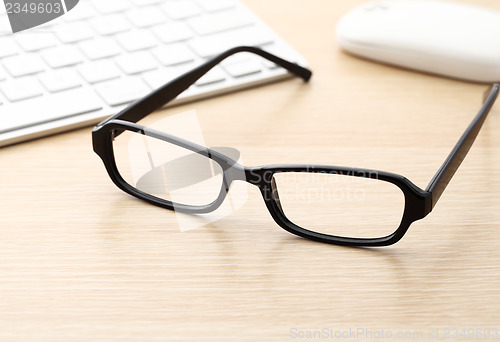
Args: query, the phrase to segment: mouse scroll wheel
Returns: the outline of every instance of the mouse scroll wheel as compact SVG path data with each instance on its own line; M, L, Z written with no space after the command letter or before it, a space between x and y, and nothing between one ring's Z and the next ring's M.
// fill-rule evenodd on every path
M383 4L376 4L365 7L367 8L364 9L369 12L375 12L384 11L389 9L389 7Z

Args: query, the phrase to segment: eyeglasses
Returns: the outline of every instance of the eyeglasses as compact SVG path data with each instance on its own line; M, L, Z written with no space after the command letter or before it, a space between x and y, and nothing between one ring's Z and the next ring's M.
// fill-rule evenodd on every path
M225 52L173 80L132 104L122 111L95 126L92 132L93 149L101 158L112 181L121 189L127 193L157 206L185 213L200 214L213 212L222 205L233 181L245 181L259 188L268 209L274 220L283 228L289 232L308 239L326 243L350 246L384 246L392 244L400 240L413 222L427 216L432 210L471 147L499 92L499 84L492 85L486 94L484 104L424 191L401 175L376 170L344 167L316 165L278 165L255 167L246 167L238 163L237 151L231 148L211 149L172 135L135 123L170 102L220 62L233 54L244 52L256 54L284 68L305 81L309 80L312 74L309 70L254 47L236 47ZM374 217L378 221L375 228Z

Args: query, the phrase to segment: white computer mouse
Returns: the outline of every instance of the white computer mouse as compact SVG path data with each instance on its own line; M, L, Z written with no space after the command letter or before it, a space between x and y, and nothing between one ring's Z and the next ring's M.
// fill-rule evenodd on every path
M354 9L342 17L336 28L337 40L343 49L355 55L381 62L430 73L477 82L500 82L500 12L490 9L457 2L426 0L388 0L368 3Z

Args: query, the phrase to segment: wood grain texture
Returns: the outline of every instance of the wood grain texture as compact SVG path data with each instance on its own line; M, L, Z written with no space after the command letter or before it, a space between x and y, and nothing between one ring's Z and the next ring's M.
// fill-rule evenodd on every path
M0 243L0 341L275 341L301 340L292 333L323 329L344 330L362 328L424 332L421 340L429 339L428 329L500 328L500 106L495 106L472 149L430 216L412 225L404 239L394 246L376 249L346 248L316 243L292 236L277 226L268 213L256 188L248 187L248 200L238 212L205 227L180 233L174 213L141 202L121 192L111 183L100 160L92 151L89 128L0 149L1 188ZM333 38L335 23L345 11L363 1L245 0L247 4L305 56L315 74L308 85L296 79L172 108L155 117L196 108L208 146L233 146L241 151L246 165L285 163L310 163L366 167L401 173L418 185L425 187L480 106L485 85L461 82L371 63L342 53ZM500 10L498 1L467 0Z

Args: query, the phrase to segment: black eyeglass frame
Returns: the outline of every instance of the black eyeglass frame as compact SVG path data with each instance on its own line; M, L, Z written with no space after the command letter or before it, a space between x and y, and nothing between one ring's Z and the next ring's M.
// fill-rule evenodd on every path
M181 212L196 214L212 212L221 205L234 180L245 181L256 186L260 189L267 208L275 221L284 229L291 233L308 239L326 243L348 246L385 246L393 244L400 240L414 221L424 218L430 213L471 147L499 92L499 84L492 85L481 108L425 190L420 188L401 175L377 170L335 166L317 165L272 165L256 167L245 167L229 157L214 150L172 135L134 123L167 104L194 83L212 68L226 58L236 53L247 52L256 54L273 62L307 82L313 74L307 69L282 59L258 48L245 46L240 46L229 50L171 81L143 98L136 101L119 113L96 125L92 132L93 149L101 158L112 181L121 189L131 195L157 206ZM324 173L376 179L391 183L398 187L404 194L405 206L399 227L391 235L375 238L355 238L323 234L300 227L289 220L282 210L274 178L275 174L285 172ZM217 199L205 206L190 206L171 202L148 194L130 185L121 176L115 162L112 140L123 131L130 131L143 134L190 150L211 159L220 165L223 171L223 185Z

